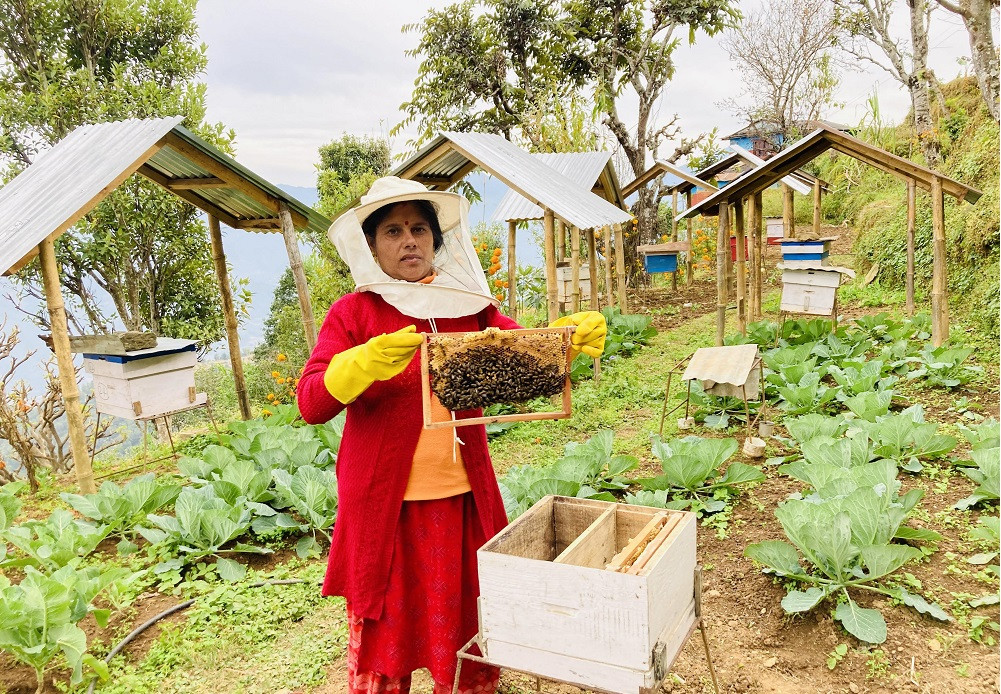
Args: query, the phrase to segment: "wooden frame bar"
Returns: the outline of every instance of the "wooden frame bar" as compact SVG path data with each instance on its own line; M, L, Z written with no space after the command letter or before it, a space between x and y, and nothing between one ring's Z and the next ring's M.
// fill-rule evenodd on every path
M429 352L428 347L428 333L424 333L420 349L421 388L424 429L452 428L489 423L559 419L571 417L571 389L570 370L572 359L570 345L570 338L576 327L566 327L521 329L503 332L517 334L534 334L561 333L566 349L565 380L562 396L562 410L554 412L538 412L476 417L434 422L431 415L431 398ZM479 331L443 333L451 336L458 337Z

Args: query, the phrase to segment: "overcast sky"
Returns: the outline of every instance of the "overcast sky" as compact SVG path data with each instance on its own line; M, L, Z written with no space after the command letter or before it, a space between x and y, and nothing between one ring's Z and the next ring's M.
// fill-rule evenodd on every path
M366 2L307 0L204 0L197 5L200 34L208 49L208 117L236 129L238 161L275 183L313 187L318 147L344 133L387 136L390 128L402 119L398 106L410 97L418 62L403 53L417 43L417 35L401 33L402 25L420 20L430 7L441 7L450 3L418 0L370 0ZM665 118L678 112L684 135L690 136L718 126L723 136L743 125L736 118L717 107L719 102L741 86L718 40L701 36L695 46L682 45L676 53L677 75L667 88L660 111ZM907 93L884 72L861 65L859 71L843 75L838 98L846 107L828 114L829 119L856 125L865 112L866 100L877 87L883 117L895 123L908 112ZM955 58L970 53L962 21L940 9L935 14L931 40L931 66L944 82L962 71ZM403 149L406 138L396 138L394 152ZM759 3L745 1L740 4L745 12Z

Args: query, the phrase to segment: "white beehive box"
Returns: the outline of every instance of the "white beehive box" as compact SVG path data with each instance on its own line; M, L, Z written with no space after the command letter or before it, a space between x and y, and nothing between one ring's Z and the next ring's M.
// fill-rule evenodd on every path
M117 355L84 354L84 369L94 376L95 411L132 420L150 418L205 403L206 393L195 393L194 368L197 360L196 341L160 338L155 348L131 352L123 356Z
M480 632L486 658L493 664L604 691L635 694L660 684L695 625L694 576L696 564L696 519L693 513L549 495L478 550ZM637 574L619 573L605 567L657 513L667 513L673 528Z
M803 269L784 269L782 276L782 295L780 309L784 311L814 315L829 316L833 313L837 290L841 280L841 273L837 270Z
M779 244L784 237L784 221L782 217L765 217L767 244L772 245Z
M561 265L556 267L557 275L558 301L562 303L566 303L572 301L572 268L565 265ZM586 299L590 296L591 287L590 282L589 267L585 265L580 267L579 274L579 283L581 300Z

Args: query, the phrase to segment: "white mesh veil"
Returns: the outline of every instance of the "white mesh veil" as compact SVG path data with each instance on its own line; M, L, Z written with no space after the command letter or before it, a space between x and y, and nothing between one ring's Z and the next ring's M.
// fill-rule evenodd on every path
M500 305L490 294L485 276L472 244L468 224L469 203L463 196L453 193L429 191L419 182L384 176L375 182L369 192L361 198L362 205L339 216L329 229L328 236L350 269L358 291L371 291L377 293L405 315L416 318L453 318L475 314L490 304ZM387 204L418 199L429 200L436 206L443 235L443 245L435 254L433 263L437 276L430 284L424 284L393 279L382 270L374 258L361 227L361 222L377 209Z

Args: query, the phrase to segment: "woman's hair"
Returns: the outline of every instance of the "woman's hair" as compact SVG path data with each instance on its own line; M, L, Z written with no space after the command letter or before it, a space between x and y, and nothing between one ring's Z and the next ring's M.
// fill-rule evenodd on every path
M379 225L390 213L397 206L410 203L415 205L431 227L433 239L433 251L437 252L443 245L444 241L436 207L431 201L418 199L391 203L377 209L368 216L362 223L362 228L369 244L375 244L376 230Z

